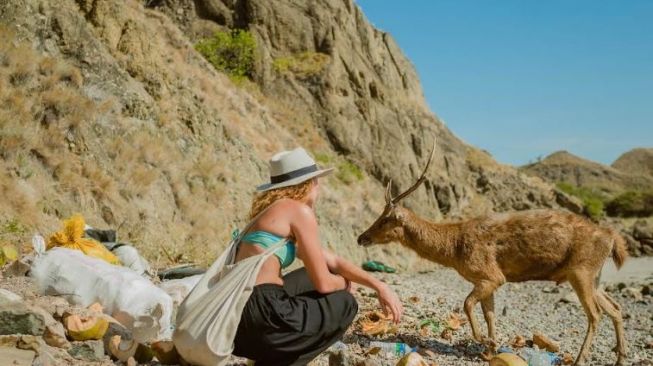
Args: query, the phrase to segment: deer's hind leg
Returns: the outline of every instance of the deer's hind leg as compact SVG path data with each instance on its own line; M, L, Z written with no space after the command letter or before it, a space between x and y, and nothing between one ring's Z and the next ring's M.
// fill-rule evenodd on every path
M480 333L479 329L479 325L473 312L475 305L480 301L482 301L492 296L494 291L500 286L500 283L485 280L474 284L474 288L464 301L464 310L469 321L473 337L478 342L482 342L483 338ZM488 321L488 329L494 330L494 323L490 328L490 324ZM484 308L484 313L487 322L488 318ZM494 316L493 312L491 318L493 321ZM492 299L492 305L493 303L493 297Z
M601 311L594 286L594 276L588 272L569 273L568 278L570 283L577 294L579 299L588 319L588 327L586 335L580 351L574 365L576 366L585 364L590 352L591 344L598 326L601 315Z
M597 293L598 305L604 310L611 319L615 330L616 340L617 344L615 348L617 355L617 361L615 365L620 366L625 364L626 353L627 351L626 341L624 336L623 321L621 310L621 307L607 294L600 290Z

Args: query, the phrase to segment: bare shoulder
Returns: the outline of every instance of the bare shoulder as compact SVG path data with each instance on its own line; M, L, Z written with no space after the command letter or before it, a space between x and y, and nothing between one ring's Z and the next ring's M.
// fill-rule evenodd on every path
M309 206L302 202L296 200L284 198L277 201L270 209L271 213L277 215L282 215L292 218L315 219L315 215L313 210Z

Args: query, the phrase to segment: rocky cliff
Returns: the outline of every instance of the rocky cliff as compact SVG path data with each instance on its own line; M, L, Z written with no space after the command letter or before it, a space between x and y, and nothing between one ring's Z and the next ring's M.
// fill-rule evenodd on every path
M454 218L488 212L556 206L556 197L550 185L495 162L489 155L460 141L426 106L416 71L389 34L373 28L353 1L157 0L10 0L0 3L0 166L0 187L5 198L0 215L6 232L24 239L35 230L46 234L58 227L60 218L80 211L92 226L119 228L119 236L136 244L150 259L158 263L191 260L210 262L224 245L233 227L243 224L254 185L266 180L266 159L275 151L303 145L319 158L320 164L338 166L338 173L327 179L319 211L325 243L355 260L370 256L409 267L415 258L394 247L374 248L366 253L355 246L354 237L370 223L381 208L383 185L392 178L394 193L408 187L419 172L434 138L438 138L436 155L426 184L405 201L407 205L433 219ZM254 83L236 84L213 68L193 49L193 43L215 31L234 28L250 30L258 43ZM319 62L306 72L300 67L279 68L279 60L301 60L304 54L315 56Z

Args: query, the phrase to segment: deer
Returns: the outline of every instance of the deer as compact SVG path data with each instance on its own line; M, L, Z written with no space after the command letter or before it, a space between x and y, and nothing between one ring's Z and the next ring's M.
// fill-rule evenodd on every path
M392 181L388 182L385 191L385 206L379 217L356 240L362 246L395 242L413 250L421 257L457 271L463 278L473 284L473 289L465 299L463 308L471 328L473 338L478 342L488 341L482 337L473 310L479 301L487 326L489 341L496 344L494 293L505 282L544 281L555 281L558 285L568 281L578 297L588 320L586 335L574 365L584 365L589 358L591 345L603 311L610 317L616 334L616 366L624 365L627 349L624 333L621 306L597 285L600 271L607 258L611 256L617 267L621 267L628 256L624 239L612 229L600 226L586 218L569 212L553 209L537 209L490 214L456 222L434 222L426 220L398 203L418 188L426 179L426 173L433 158L436 146L434 142L429 158L420 176L410 188L394 197L391 193Z

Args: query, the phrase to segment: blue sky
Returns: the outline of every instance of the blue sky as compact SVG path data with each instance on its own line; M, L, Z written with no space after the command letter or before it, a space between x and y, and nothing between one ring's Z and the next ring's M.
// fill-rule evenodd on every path
M566 150L586 158L609 164L622 153L634 147L653 147L653 0L545 0L502 0L498 1L470 0L356 0L374 26L391 34L416 67L429 105L456 135L465 141L488 151L500 162L519 165L557 150Z

